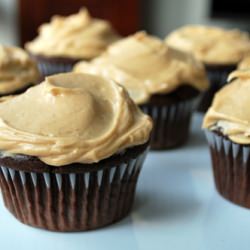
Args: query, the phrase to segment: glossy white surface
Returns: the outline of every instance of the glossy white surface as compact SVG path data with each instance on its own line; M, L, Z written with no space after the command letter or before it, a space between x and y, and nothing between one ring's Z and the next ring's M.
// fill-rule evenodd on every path
M183 148L166 152L154 152L149 154L140 177L134 209L131 216L116 224L96 231L81 233L54 233L32 228L21 224L8 213L0 200L0 250L57 250L80 249L97 250L101 249L116 250L153 250L164 249L181 250L185 249L196 250L250 250L250 211L232 204L222 198L216 193L213 182L209 155L207 145L203 133L199 130L201 117L196 115L194 120L191 138L188 144Z

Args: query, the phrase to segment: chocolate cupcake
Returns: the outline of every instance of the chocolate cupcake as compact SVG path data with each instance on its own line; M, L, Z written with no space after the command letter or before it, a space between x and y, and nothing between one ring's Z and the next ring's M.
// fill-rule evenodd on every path
M226 83L229 73L236 69L238 62L246 55L250 53L250 41L249 36L247 33L237 30L226 30L218 27L198 26L185 26L169 34L166 38L167 44L177 49L187 52L192 53L196 58L204 63L210 83L210 87L203 97L198 108L199 111L205 112L211 104L215 93Z
M32 42L27 43L25 47L38 63L40 70L44 76L71 71L72 67L77 61L84 60L88 61L101 54L106 48L110 44L119 38L118 34L113 29L108 21L92 18L86 8L79 10L79 13L67 17L59 16L52 17L51 22L43 25L39 28L39 35Z
M129 97L125 89L112 81L94 75L71 73L66 73L48 77L40 84L31 88L23 94L8 98L0 103L0 147L1 151L0 160L0 184L5 205L10 212L19 220L24 223L32 226L55 231L82 231L102 227L120 220L130 212L133 202L137 180L146 154L152 123L150 117L142 113Z
M40 76L38 68L36 64L29 56L25 51L20 48L0 45L0 97L5 96L17 94L24 92L27 88L35 84L40 80Z
M250 156L250 114L249 110L250 98L250 71L234 71L229 77L230 84L227 85L216 94L212 105L205 116L203 124L203 128L205 128L211 154L215 182L218 192L227 199L239 205L250 208Z
M154 127L151 139L151 149L164 149L173 148L181 145L188 139L190 121L191 115L199 96L208 86L205 72L203 65L187 54L168 48L164 42L157 38L149 35L144 32L139 32L119 41L110 46L107 51L90 63L80 62L74 67L74 71L95 74L100 74L111 79L124 86L128 91L132 99L140 106L142 110L151 115L154 121Z

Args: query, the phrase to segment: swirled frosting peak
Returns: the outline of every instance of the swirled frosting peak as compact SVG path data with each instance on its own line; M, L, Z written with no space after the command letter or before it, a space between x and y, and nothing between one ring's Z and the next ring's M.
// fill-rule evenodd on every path
M36 64L30 58L26 52L20 48L15 47L11 47L0 45L0 95L6 95L11 94L26 87L28 85L37 83L40 77L38 69Z
M101 56L93 60L91 63L81 62L75 66L74 71L95 74L100 74L110 78L126 87L134 101L139 104L146 102L152 94L160 93L164 94L173 91L179 87L180 85L187 84L199 90L205 90L208 86L208 84L203 66L191 56L181 52L171 49L158 38L151 36L144 32L139 32L110 45L108 48Z
M191 25L189 26L185 26L169 34L166 38L167 44L177 49L194 54L196 58L202 61L207 64L237 64L245 55L250 53L250 42L249 35L246 33L235 29L231 30L226 30L218 27L195 25Z
M232 81L217 93L211 107L210 108L204 118L203 127L212 130L220 130L223 134L227 136L233 141L240 144L250 144L250 81L250 70L245 70L243 71L235 71L230 75L228 80Z
M27 50L34 54L51 57L64 57L76 59L91 59L97 56L104 51L109 44L115 41L119 38L118 34L114 31L109 22L101 19L92 18L86 8L83 8L76 14L71 15L67 17L57 16L52 17L51 22L42 25L39 29L39 36L32 41L26 44Z
M91 163L96 162L115 154L127 148L142 144L147 142L152 128L152 123L150 117L142 113L129 97L125 89L112 81L96 76L85 74L67 73L47 77L45 81L20 95L9 98L0 103L0 150L7 153L24 154L38 157L41 161L54 166L61 166L77 162L82 163Z

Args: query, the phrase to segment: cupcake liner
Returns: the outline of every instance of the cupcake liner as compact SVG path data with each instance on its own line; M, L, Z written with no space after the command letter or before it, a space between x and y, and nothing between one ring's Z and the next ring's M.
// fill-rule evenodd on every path
M198 111L202 112L206 112L207 110L211 105L214 96L216 92L226 84L227 84L227 80L228 76L236 67L235 65L230 65L232 66L224 66L212 67L207 66L206 69L208 80L209 78L210 85L209 89L204 93L202 97L198 106Z
M37 63L39 70L42 76L45 77L51 75L60 73L64 73L72 71L74 65L82 59L75 59L60 57L47 57L39 55L34 55L36 54L29 53L30 57Z
M173 148L180 146L186 142L188 138L189 132L190 122L192 114L196 107L199 98L195 98L183 101L177 102L179 103L168 105L159 105L151 103L145 104L140 107L146 113L152 117L154 123L154 127L151 135L151 139L150 143L151 149L156 150L161 150Z
M108 167L101 167L92 171L82 169L81 172L73 173L57 173L45 172L43 173L17 170L4 166L0 166L0 184L5 205L12 214L19 220L24 223L32 226L54 231L83 231L98 228L115 222L126 216L130 211L133 203L137 179L147 152L146 149L137 156L128 160L120 164Z
M43 61L39 60L38 62L38 66L39 70L44 77L47 76L60 73L64 73L72 71L72 69L74 65L74 63L69 63L57 62L53 62Z
M234 203L245 207L250 208L250 145L243 145L235 143L230 140L222 135L207 130L206 133L207 140L210 147L210 151L212 160L215 184L218 191L222 196Z

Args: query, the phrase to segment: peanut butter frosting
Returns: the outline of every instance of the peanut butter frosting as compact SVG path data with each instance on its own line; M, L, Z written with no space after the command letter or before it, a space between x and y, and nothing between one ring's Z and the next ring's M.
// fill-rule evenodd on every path
M48 77L40 84L31 88L23 94L8 98L0 102L0 150L8 154L21 154L35 156L47 164L55 166L61 166L73 163L94 163L118 153L127 148L146 143L149 138L152 127L152 122L149 116L142 113L129 97L125 89L121 86L110 80L97 76L85 74L71 73L66 73Z
M238 68L240 70L250 69L250 56L246 56L248 57L243 58L243 60L239 63Z
M89 63L85 62L80 62L74 67L74 71L79 72L83 72L93 74L99 74L111 79L126 87L133 100L138 104L144 103L154 94L166 94L176 90L180 85L187 84L201 91L207 90L208 84L205 72L203 65L196 60L190 55L170 48L161 40L142 31L121 40L109 46L107 50L99 57Z
M19 48L0 45L0 95L4 95L11 94L17 91L22 89L31 84L34 84L38 82L40 78L40 75L36 64L31 59L25 51Z
M217 27L207 26L191 25L189 26L185 26L169 34L166 38L166 43L174 48L187 52L192 53L196 58L200 60L206 64L214 64L223 65L236 64L246 55L250 53L250 42L249 35L245 32L235 29L227 30Z
M250 144L250 108L249 110L250 102L250 70L246 70L242 71L236 71L232 72L227 81L233 81L229 84L228 84L223 88L216 94L212 105L205 116L203 123L203 128L214 130L219 130L225 135L229 137L233 142L241 144Z
M26 44L26 49L34 54L50 57L63 57L75 59L91 59L99 55L105 50L107 46L119 38L118 34L113 29L108 21L92 18L86 8L82 8L78 13L67 17L57 16L52 17L51 22L41 25L39 29L39 36L32 41Z

